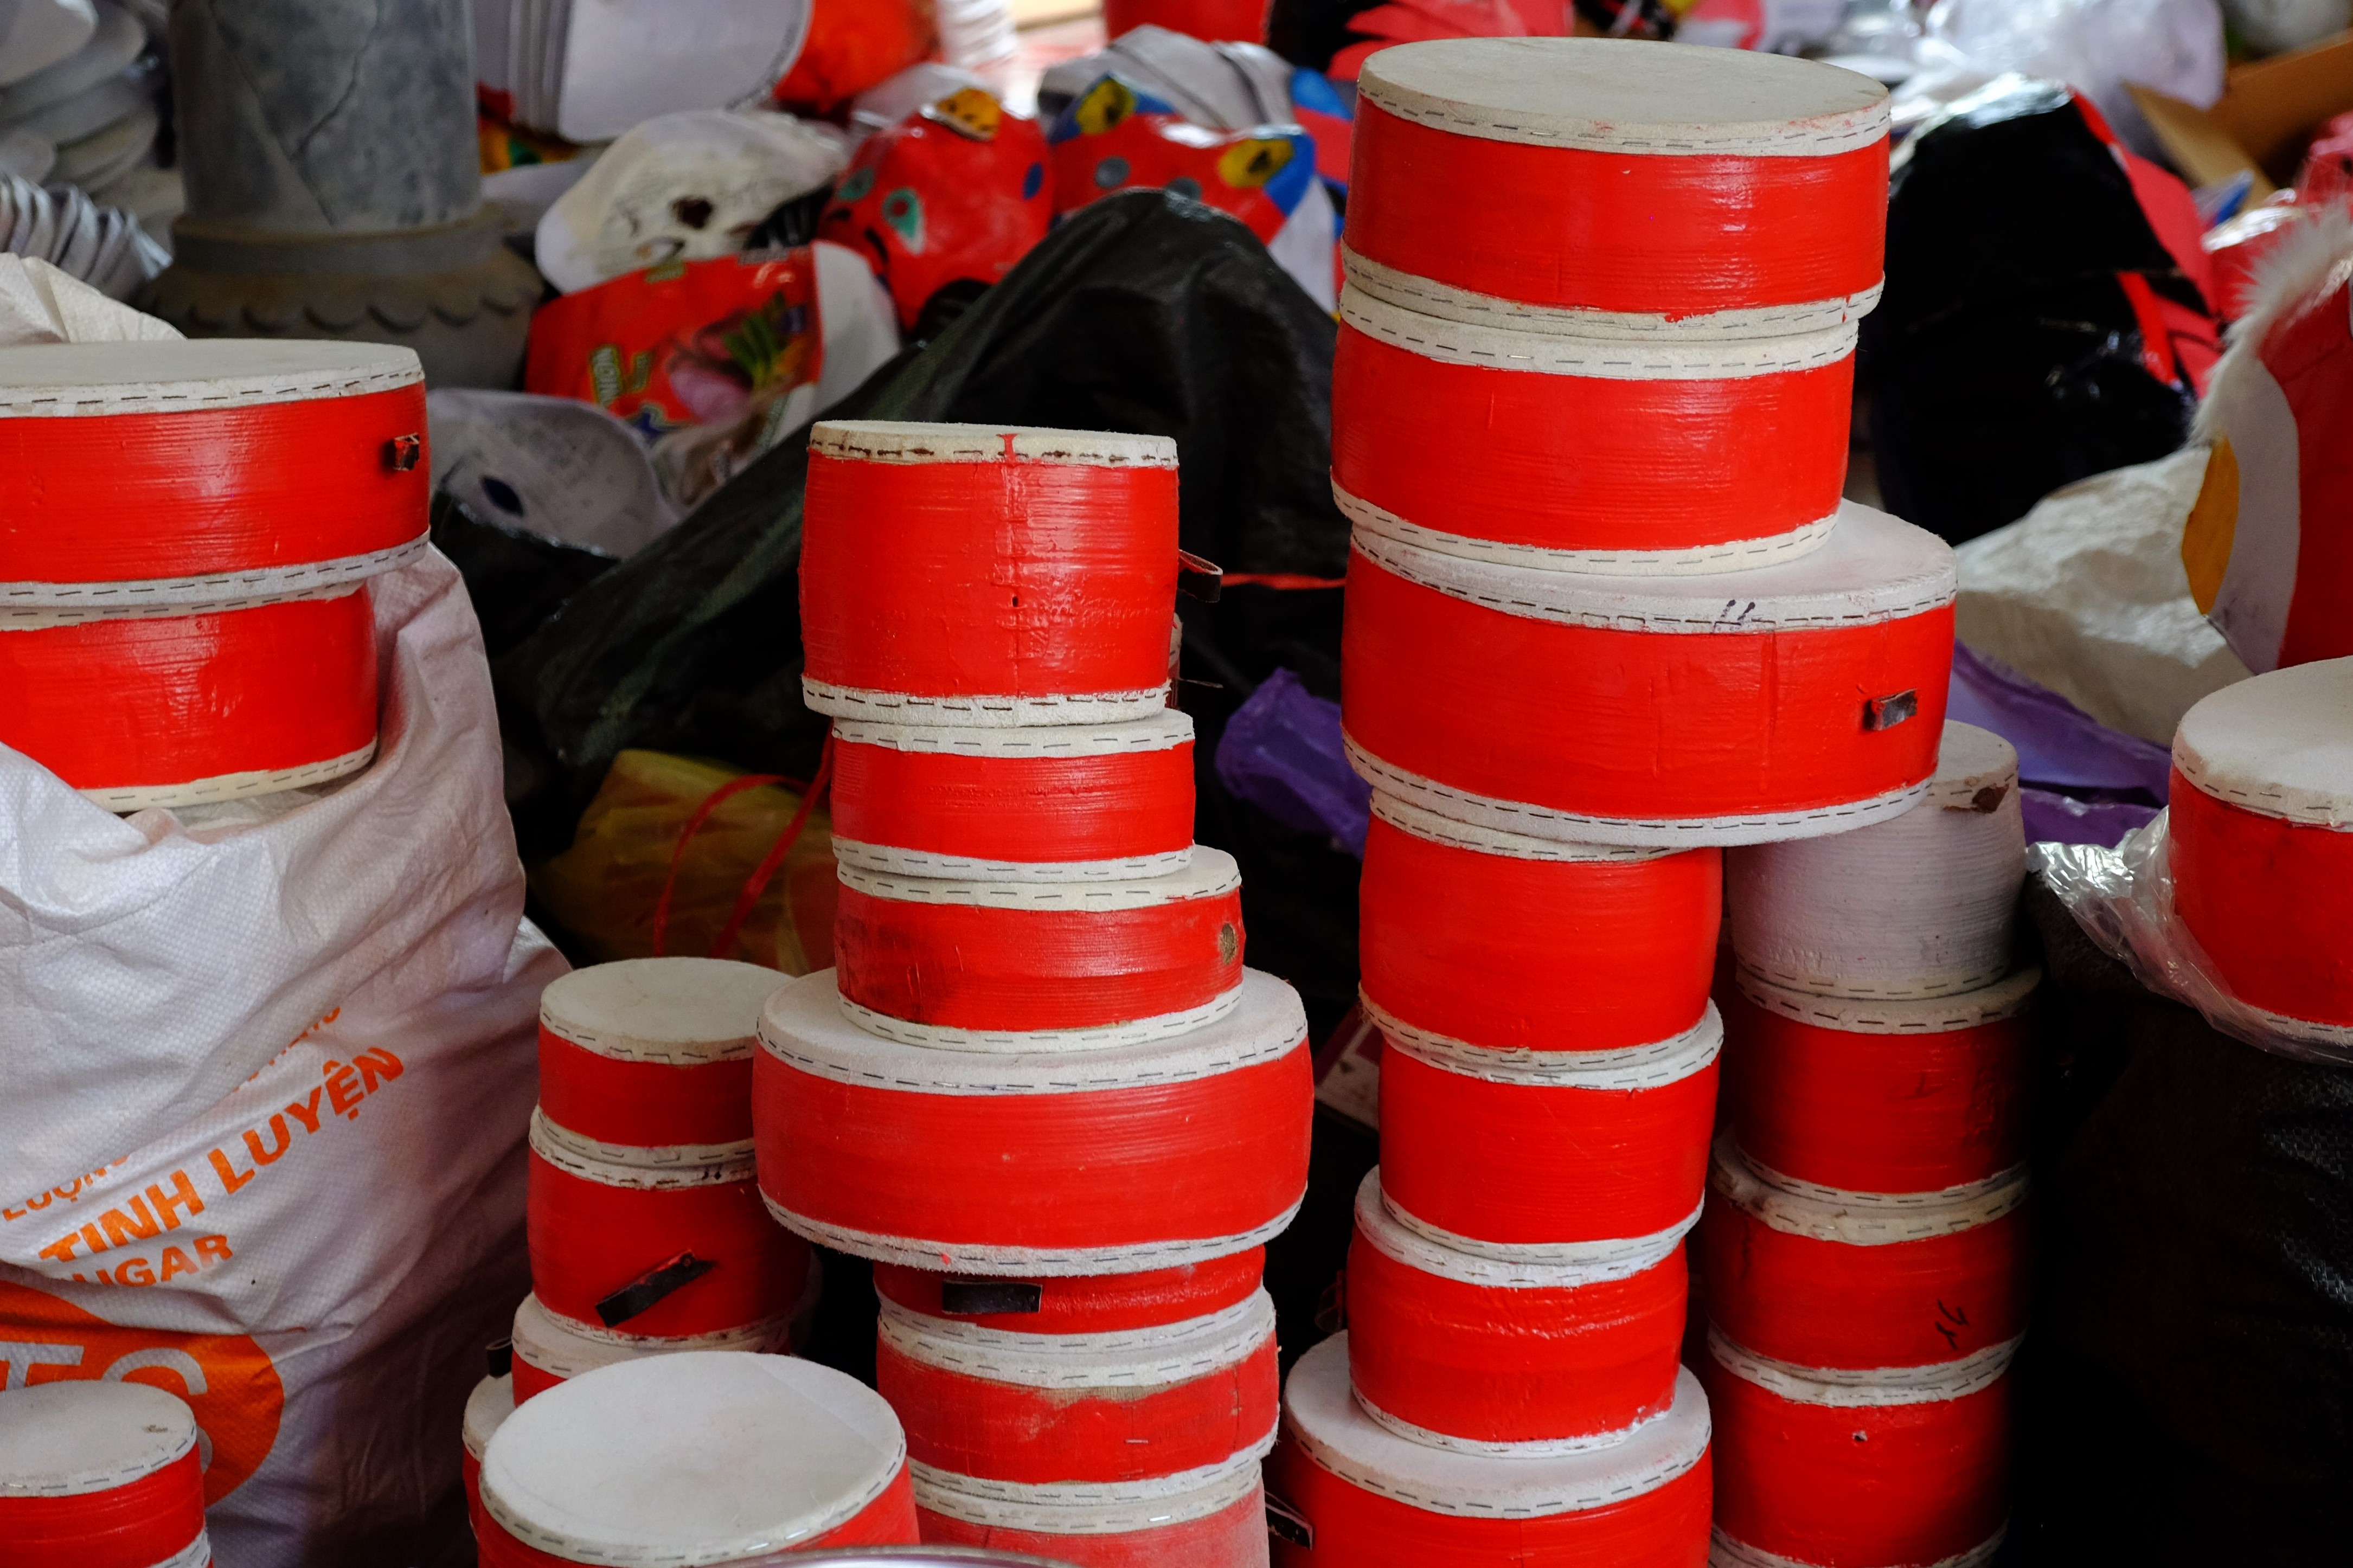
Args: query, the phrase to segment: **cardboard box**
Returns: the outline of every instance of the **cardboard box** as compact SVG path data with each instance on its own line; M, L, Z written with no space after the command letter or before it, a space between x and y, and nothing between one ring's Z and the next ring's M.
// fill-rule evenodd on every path
M2193 187L2220 183L2243 169L2254 174L2251 203L2294 181L2305 148L2318 127L2335 115L2353 110L2353 29L2303 49L2233 68L2227 73L2223 96L2205 110L2137 84L2128 89L2178 170Z

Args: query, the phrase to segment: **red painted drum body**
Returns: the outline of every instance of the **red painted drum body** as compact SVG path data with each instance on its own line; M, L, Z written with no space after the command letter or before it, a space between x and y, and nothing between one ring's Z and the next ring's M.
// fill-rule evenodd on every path
M26 1568L210 1568L198 1432L192 1413L184 1402L146 1384L103 1379L78 1380L19 1386L0 1401L0 1560Z
M1267 1468L1269 1494L1304 1521L1304 1528L1277 1538L1271 1556L1276 1568L1513 1568L1534 1563L1609 1564L1613 1568L1698 1568L1706 1559L1710 1503L1709 1426L1706 1402L1690 1372L1678 1373L1672 1409L1618 1445L1594 1450L1508 1462L1413 1443L1372 1421L1349 1393L1347 1335L1336 1335L1314 1348L1295 1365L1286 1388L1284 1434Z
M866 1029L889 1039L981 1050L1087 1049L1177 1036L1227 1015L1239 1002L1243 942L1238 868L1225 852L1203 847L1179 870L1156 878L1081 883L980 882L906 877L844 866L833 939L845 1011Z
M1472 1255L1439 1246L1401 1225L1382 1204L1377 1170L1360 1185L1346 1275L1346 1312L1352 1385L1360 1406L1377 1422L1415 1441L1463 1452L1526 1457L1605 1447L1670 1409L1676 1381L1689 1284L1680 1241L1602 1265L1554 1265Z
M688 956L623 960L578 969L551 984L542 994L539 1037L541 1111L575 1139L607 1147L621 1160L641 1158L640 1150L672 1149L685 1163L724 1157L752 1139L750 1089L759 1011L782 979L775 971L746 963Z
M742 1330L788 1314L803 1286L810 1257L806 1243L777 1229L765 1215L748 1152L698 1164L665 1159L628 1165L593 1157L535 1111L531 1132L528 1232L534 1295L548 1310L573 1322L659 1339ZM675 1266L687 1277L656 1279L630 1297L618 1294Z
M800 575L807 701L833 717L992 726L1098 722L1147 717L1164 705L1177 560L1176 455L1167 437L973 426L822 422L813 430Z
M1690 1225L1704 1189L1722 1029L1711 1006L1702 1023L1668 1050L1549 1054L1534 1065L1496 1053L1437 1052L1413 1041L1388 1040L1379 1079L1383 1185L1389 1206L1409 1227L1440 1244L1474 1252L1537 1256L1556 1262L1588 1262L1667 1244Z
M375 754L377 725L377 648L369 595L362 587L319 596L270 600L242 607L192 607L188 614L90 616L83 610L28 611L0 623L0 742L32 757L98 804L118 811L200 804L327 782L364 768Z
M917 1517L925 1544L972 1546L1044 1557L1077 1568L1266 1568L1268 1545L1265 1498L1253 1463L1242 1470L1187 1492L1124 1502L1096 1503L997 1498L957 1489L957 1478L934 1474L917 1478Z
M1257 1293L1263 1272L1264 1248L1252 1248L1174 1268L1125 1274L1012 1279L947 1274L886 1262L873 1266L878 1296L913 1314L996 1331L1045 1336L1082 1335L1163 1327L1240 1306Z
M971 1490L979 1480L1021 1487L1078 1483L1109 1486L1180 1476L1261 1454L1273 1442L1279 1396L1272 1302L1261 1289L1234 1306L1175 1323L1093 1332L1039 1334L919 1314L885 1297L879 1327L876 1385L904 1423L913 1463L960 1478L955 1484Z
M47 345L7 349L0 368L0 468L21 479L0 523L0 581L10 606L193 604L319 589L382 572L424 549L430 495L424 377L410 350L355 342L212 340Z
M1726 855L1726 904L1733 945L1742 968L1772 984L1797 992L1870 1000L1957 996L1995 984L2010 968L2016 903L2025 875L2025 839L2015 750L2001 736L1949 720L1944 727L1935 774L1919 803L1889 821L1828 837L1743 847Z
M2353 926L2353 658L2321 661L2270 672L2208 696L2184 715L2175 737L2168 851L2175 910L2231 996L2272 1016L2273 1027L2308 1042L2337 1047L2353 1044L2353 949L2343 934Z
M795 982L776 993L764 1016L754 1083L761 1190L779 1221L821 1244L885 1262L951 1271L1030 1278L1168 1268L1255 1248L1287 1224L1304 1190L1313 1089L1304 1015L1288 985L1245 970L1238 1005L1225 1017L1174 1038L1101 1050L1018 1054L946 1050L880 1039L844 1018L830 971Z
M1375 793L1359 893L1362 998L1369 1015L1390 1036L1535 1054L1620 1050L1671 1040L1698 1026L1705 1012L1714 967L1722 890L1720 852L1712 847L1683 851L1569 844L1452 821L1396 796Z
M1808 837L1862 826L1906 810L1935 772L1947 686L1957 575L1950 549L1936 537L1849 502L1827 542L1796 560L1732 574L1617 578L1525 570L1446 555L1356 531L1343 641L1344 721L1352 763L1377 787L1450 817L1556 840L1677 846Z
M830 801L835 853L843 863L881 874L992 881L1085 881L1163 876L1183 869L1191 858L1194 805L1193 721L1174 709L1126 723L998 729L838 721Z
M2024 1084L2028 1012L2041 973L2029 969L1984 989L1946 998L1869 1001L1816 996L1771 985L1743 971L1725 1008L1725 1094L1734 1137L1747 1161L1780 1177L1820 1188L1878 1194L1924 1194L1985 1182L2023 1164L2025 1157Z
M1764 1360L1715 1334L1704 1363L1716 1435L1715 1563L1733 1568L1780 1568L1780 1564L1933 1563L1983 1568L1999 1546L2007 1513L2007 1468L2010 1398L2007 1352L1923 1383L1842 1382Z
M1597 336L1772 335L1847 321L1875 303L1882 274L1888 162L1886 92L1870 79L1780 57L1594 38L1493 38L1410 44L1385 50L1360 72L1347 230L1353 283L1376 286L1409 310Z
M1349 289L1342 294L1333 395L1335 493L1360 528L1428 548L1523 567L1617 574L1724 573L1804 554L1828 537L1845 479L1856 330L1852 324L1791 336L1685 342L1578 338L1438 319Z
M903 1435L883 1399L847 1375L792 1357L689 1352L622 1363L565 1383L516 1409L489 1443L481 1473L482 1509L491 1528L481 1544L485 1568L543 1568L543 1564L586 1563L625 1568L688 1563L764 1564L791 1561L786 1553L825 1546L914 1544L917 1533Z
M1708 1315L1728 1338L1758 1355L1796 1366L1858 1371L1947 1365L1989 1353L2025 1331L2029 1294L2024 1171L1950 1193L1889 1194L1803 1193L1769 1186L1726 1144L1718 1144L1711 1176L1710 1200L1700 1224L1700 1255Z

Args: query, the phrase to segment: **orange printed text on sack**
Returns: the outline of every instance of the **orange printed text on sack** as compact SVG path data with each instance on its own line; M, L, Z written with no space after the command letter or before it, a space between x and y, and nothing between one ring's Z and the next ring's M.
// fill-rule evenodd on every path
M208 1151L194 1179L187 1169L175 1169L142 1191L96 1215L77 1214L84 1221L37 1253L59 1265L81 1262L122 1248L143 1246L190 1226L189 1251L167 1242L159 1258L126 1258L97 1272L100 1283L137 1286L159 1283L227 1260L232 1256L225 1237L195 1235L191 1223L213 1203L234 1196L261 1178L301 1141L318 1135L340 1121L357 1121L366 1100L403 1075L405 1066L392 1051L373 1047L346 1062L331 1059L322 1064L322 1081L303 1097Z

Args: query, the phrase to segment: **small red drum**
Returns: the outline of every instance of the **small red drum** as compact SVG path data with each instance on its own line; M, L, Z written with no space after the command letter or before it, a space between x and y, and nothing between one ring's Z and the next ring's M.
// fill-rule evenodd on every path
M1352 763L1377 787L1459 820L1557 840L1682 847L1815 837L1866 826L1909 809L1934 773L1948 682L1957 574L1951 549L1933 535L1849 502L1829 541L1799 559L1737 574L1630 578L1534 571L1443 554L1356 530L1343 643L1344 722Z
M461 1474L467 1497L470 1523L478 1540L486 1532L480 1510L479 1479L482 1458L491 1436L514 1410L516 1399L512 1375L482 1378L470 1394L463 1415Z
M1001 727L1113 721L1148 717L1166 704L1178 551L1176 447L1166 437L976 426L837 421L818 424L811 436L800 573L805 700L816 710L840 718Z
M0 1559L15 1568L208 1568L213 1559L206 1533L198 1429L188 1405L156 1387L89 1375L19 1387L0 1395Z
M882 1398L844 1373L786 1356L691 1352L622 1363L565 1383L516 1409L490 1442L480 1479L488 1530L480 1544L483 1568L541 1568L551 1563L649 1568L683 1563L769 1564L812 1548L916 1543L917 1534L903 1434Z
M1166 1326L1239 1307L1259 1290L1263 1271L1264 1249L1255 1248L1169 1268L1126 1274L1018 1279L946 1274L885 1262L873 1266L877 1295L915 1315L1028 1335L1083 1335Z
M2042 975L2031 968L1980 990L1946 998L1870 1001L1818 996L1774 986L1744 971L1725 1009L1725 1097L1735 1139L1747 1161L1786 1180L1843 1192L1919 1194L1985 1182L2024 1163L2026 1015Z
M1768 54L1604 38L1451 38L1385 49L1360 72L1346 236L1351 281L1411 310L1467 320L1601 337L1766 337L1847 322L1875 304L1882 277L1888 167L1888 95L1877 82L1856 73Z
M2232 997L2263 1015L2270 1029L2311 1043L2341 1047L2353 1044L2353 658L2277 669L2211 694L2188 710L2174 739L2168 851L2176 911Z
M1468 1254L1437 1245L1400 1224L1382 1202L1377 1169L1360 1184L1345 1285L1351 1376L1358 1405L1377 1423L1416 1442L1462 1452L1530 1458L1611 1446L1668 1411L1673 1397L1689 1286L1681 1242L1599 1266L1558 1265Z
M349 584L394 567L425 550L431 490L423 371L410 349L356 342L277 340L201 340L30 346L0 352L0 468L19 479L0 524L0 604L77 607L216 604Z
M1725 1141L1716 1149L1698 1243L1707 1312L1726 1335L1754 1353L1798 1366L1853 1371L1935 1367L1996 1354L2025 1332L2030 1291L2024 1206L2028 1183L2022 1169L1972 1186L1936 1193L1882 1194L1794 1190L1769 1184Z
M888 875L991 881L1093 881L1164 876L1184 869L1193 855L1194 787L1193 721L1184 713L1166 709L1128 723L1010 729L837 721L830 803L835 856L844 864Z
M758 1016L767 997L785 979L774 970L744 963L692 957L630 959L579 969L552 983L542 994L539 1037L540 1110L573 1138L620 1160L635 1159L652 1148L671 1151L681 1163L701 1163L739 1153L752 1137L750 1090Z
M1165 876L1091 882L971 881L907 877L842 865L833 942L843 1012L870 1033L901 1042L977 1051L1086 1050L1182 1036L1230 1013L1239 1001L1243 946L1239 869L1229 854L1205 847L1195 849L1186 866Z
M1565 843L1454 821L1393 795L1375 792L1359 892L1362 1001L1367 1016L1391 1038L1543 1055L1656 1047L1663 1051L1700 1024L1706 1009L1715 963L1722 887L1720 851L1708 847L1684 851Z
M1525 568L1619 574L1720 574L1791 559L1820 546L1833 526L1847 467L1856 329L1851 324L1786 336L1699 341L1592 339L1441 320L1351 289L1343 292L1333 385L1333 478L1338 505L1362 530L1430 549Z
M744 1329L789 1314L804 1286L810 1258L807 1244L776 1229L763 1212L750 1152L700 1164L682 1163L658 1150L645 1163L625 1163L594 1158L534 1110L530 1139L528 1237L533 1292L547 1310L574 1322L648 1338L677 1338Z
M378 713L377 650L370 596L364 587L343 587L297 596L191 607L184 613L109 615L80 608L0 612L0 743L24 752L100 805L119 812L206 804L326 783L365 768L375 753Z
M1705 1559L1710 1509L1709 1415L1698 1381L1687 1370L1677 1373L1672 1408L1614 1446L1575 1453L1510 1460L1435 1447L1408 1439L1373 1421L1350 1394L1347 1334L1315 1345L1295 1365L1286 1386L1284 1431L1267 1468L1271 1518L1282 1518L1271 1554L1276 1568L1511 1568L1539 1563L1609 1564L1610 1568L1692 1568Z
M1704 1364L1715 1432L1715 1529L1712 1563L1721 1568L1809 1568L1813 1565L1935 1563L1940 1568L1985 1568L1998 1551L2005 1526L2010 1394L2007 1352L1927 1375L1877 1373L1842 1378L1769 1361L1712 1331Z
M1870 999L1955 996L1992 984L2010 969L2016 901L2025 876L2025 844L2015 750L1990 731L1947 720L1935 774L1920 802L1891 821L1826 837L1743 847L1726 855L1726 903L1733 944L1742 967L1777 986L1823 995Z
M1110 1489L1183 1476L1262 1455L1273 1441L1279 1399L1273 1305L1261 1289L1230 1307L1172 1323L1091 1332L1035 1333L924 1314L883 1297L879 1327L876 1385L906 1426L911 1460L926 1469L952 1475L958 1489L1017 1498L1026 1487L1081 1483Z
M1018 1500L964 1490L955 1476L918 1471L915 1480L917 1520L926 1544L978 1547L1034 1556L1075 1568L1266 1568L1268 1546L1267 1510L1256 1462L1224 1470L1212 1482L1187 1490L1113 1502L1065 1500L1060 1488L1029 1488Z
M1389 1208L1409 1228L1444 1246L1483 1255L1573 1264L1606 1263L1630 1254L1657 1256L1689 1227L1704 1191L1722 1031L1713 1006L1672 1051L1551 1052L1534 1058L1460 1047L1441 1052L1412 1040L1390 1039L1381 1059L1379 1099L1383 1186Z
M800 1303L788 1314L742 1328L712 1333L667 1338L625 1334L565 1320L548 1311L534 1295L526 1297L513 1319L511 1403L520 1405L555 1385L605 1366L654 1355L712 1352L791 1354L813 1317L821 1289L821 1268L812 1258Z
M776 1218L799 1234L841 1251L913 1268L1027 1278L1164 1269L1255 1248L1286 1226L1304 1193L1313 1098L1305 1020L1298 998L1282 982L1246 970L1239 1006L1224 1018L1176 1038L1097 1051L1000 1055L899 1044L866 1033L842 1016L830 971L807 977L778 991L764 1016L754 1085L761 1188Z

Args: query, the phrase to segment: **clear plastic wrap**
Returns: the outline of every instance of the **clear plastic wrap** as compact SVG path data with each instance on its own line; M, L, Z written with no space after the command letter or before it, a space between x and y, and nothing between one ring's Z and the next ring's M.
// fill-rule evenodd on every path
M2291 1018L2248 1004L2229 993L2207 952L2176 913L2170 858L2169 810L2131 832L2114 848L2043 842L2029 846L2029 861L2094 943L2127 965L2147 988L2193 1007L2216 1029L2259 1048L2295 1060L2353 1067L2353 1027Z

